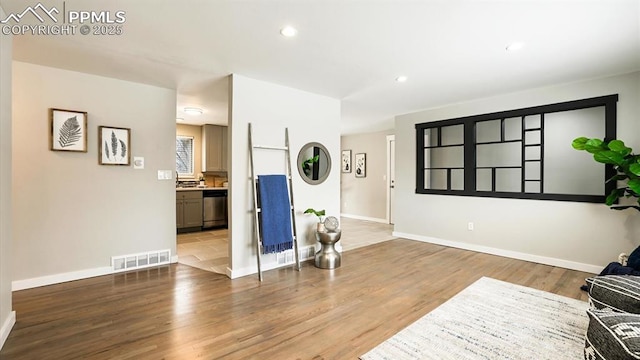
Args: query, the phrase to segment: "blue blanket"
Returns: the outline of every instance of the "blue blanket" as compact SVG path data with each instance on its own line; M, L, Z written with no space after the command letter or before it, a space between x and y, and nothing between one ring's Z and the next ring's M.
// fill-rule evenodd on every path
M293 248L293 240L291 222L291 212L287 179L285 175L259 175L258 179L261 213L261 224L260 222L263 246L263 253L269 253L280 252Z

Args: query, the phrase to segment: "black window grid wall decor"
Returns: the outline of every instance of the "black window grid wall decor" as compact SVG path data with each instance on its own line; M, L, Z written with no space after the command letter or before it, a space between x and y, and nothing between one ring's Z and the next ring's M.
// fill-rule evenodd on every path
M551 156L545 148L546 115L592 108L603 109L603 130L600 137L608 141L616 138L616 105L618 98L616 94L599 97L479 115L416 124L416 193L469 196L550 200L589 202L603 202L607 194L615 188L615 182L604 183L615 173L612 166L602 164L602 190L597 193L569 193L545 192L545 169L545 158ZM497 158L507 158L504 162L491 163L497 157L485 156L498 153ZM574 137L584 136L582 133L569 134ZM443 137L443 133L455 134ZM565 145L571 147L570 141Z

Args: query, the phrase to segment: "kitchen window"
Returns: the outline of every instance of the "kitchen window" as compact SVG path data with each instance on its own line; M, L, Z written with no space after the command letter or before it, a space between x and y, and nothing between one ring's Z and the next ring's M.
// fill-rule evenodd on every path
M178 175L189 176L194 176L194 138L186 136L176 136L176 170Z

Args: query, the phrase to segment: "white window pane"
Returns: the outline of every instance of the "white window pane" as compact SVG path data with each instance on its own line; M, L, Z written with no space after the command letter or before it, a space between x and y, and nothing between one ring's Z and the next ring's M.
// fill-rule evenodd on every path
M176 170L179 174L188 175L193 175L194 171L193 154L193 137L176 136Z

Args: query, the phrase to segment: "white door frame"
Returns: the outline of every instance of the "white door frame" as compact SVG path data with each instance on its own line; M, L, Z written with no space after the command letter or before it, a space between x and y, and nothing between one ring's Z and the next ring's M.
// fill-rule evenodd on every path
M387 135L386 138L387 167L386 175L386 220L387 224L390 224L391 218L391 212L390 208L391 200L391 181L394 177L391 171L391 142L395 140L395 135Z

